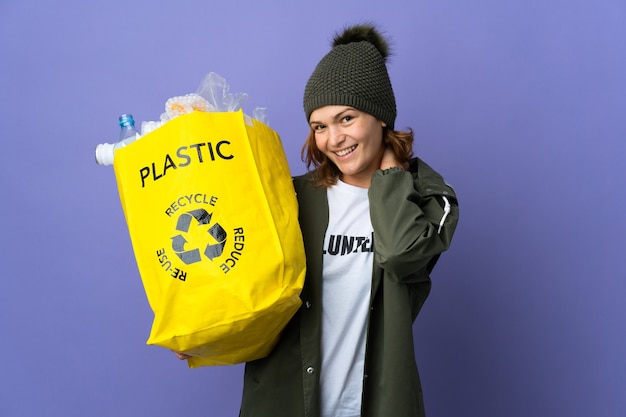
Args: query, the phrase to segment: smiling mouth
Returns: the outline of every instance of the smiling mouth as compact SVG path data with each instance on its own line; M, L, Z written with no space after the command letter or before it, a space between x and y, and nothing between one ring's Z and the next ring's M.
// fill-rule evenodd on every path
M353 145L352 147L335 152L336 155L340 157L346 156L347 155L354 151L357 147L357 145Z

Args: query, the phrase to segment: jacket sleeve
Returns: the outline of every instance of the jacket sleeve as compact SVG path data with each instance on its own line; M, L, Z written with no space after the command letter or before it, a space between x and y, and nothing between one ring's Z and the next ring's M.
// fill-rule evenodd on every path
M375 171L369 191L371 221L374 229L374 241L375 261L389 276L403 282L410 283L427 279L440 254L449 248L458 220L459 213L456 195L452 187L446 184L441 176L420 160L416 159L412 163L410 171L397 168Z

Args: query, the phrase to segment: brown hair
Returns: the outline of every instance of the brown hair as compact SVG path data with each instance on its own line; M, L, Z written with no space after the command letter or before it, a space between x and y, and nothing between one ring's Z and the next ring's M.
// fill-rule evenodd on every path
M337 181L341 176L341 172L333 162L322 152L317 148L313 129L310 129L309 133L301 151L301 157L310 171L312 167L317 170L317 174L314 180L316 186L329 187L337 183ZM414 135L412 130L402 131L392 130L386 127L383 130L383 143L393 150L400 163L408 163L413 155L413 147Z

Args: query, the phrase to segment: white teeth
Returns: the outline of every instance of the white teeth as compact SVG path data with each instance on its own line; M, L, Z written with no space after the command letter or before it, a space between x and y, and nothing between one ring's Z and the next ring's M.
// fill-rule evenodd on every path
M356 149L357 145L355 145L351 147L350 148L335 152L339 157L344 156L350 153L355 149Z

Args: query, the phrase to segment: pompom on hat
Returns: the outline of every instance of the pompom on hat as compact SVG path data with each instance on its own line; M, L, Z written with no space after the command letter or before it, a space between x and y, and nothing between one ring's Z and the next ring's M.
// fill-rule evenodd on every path
M341 34L337 34L333 39L331 51L323 57L314 70L306 85L304 95L304 108L308 122L312 112L316 109L328 105L341 105L350 106L367 113L386 123L389 128L393 129L397 112L395 98L386 65L386 60L389 55L389 48L387 42L373 24L364 24L346 28Z

